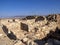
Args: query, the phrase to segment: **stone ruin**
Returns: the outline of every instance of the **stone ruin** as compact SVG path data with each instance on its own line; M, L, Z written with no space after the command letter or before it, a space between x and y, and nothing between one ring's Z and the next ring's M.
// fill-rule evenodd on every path
M54 15L42 16L25 16L27 17L20 19L22 18L4 18L0 19L0 44L3 45L60 45L60 14L52 14ZM54 43L53 44L53 42L54 42Z

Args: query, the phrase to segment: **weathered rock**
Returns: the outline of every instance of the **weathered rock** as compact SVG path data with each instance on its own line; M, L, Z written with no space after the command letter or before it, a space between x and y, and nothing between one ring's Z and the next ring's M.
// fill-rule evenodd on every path
M18 41L13 45L26 45L21 42L23 41Z
M20 18L9 18L7 19L7 18L3 19L0 20L0 39L3 39L4 40L3 38L5 37L7 37L6 39L8 38L8 40L7 40L8 43L8 40L10 40L9 42L12 41L11 39L14 39L15 42L17 40L17 42L16 43L13 42L15 45L35 45L35 44L37 45L34 41L34 40L36 40L36 39L39 40L37 43L39 43L40 41L43 42L41 45L45 43L44 41L47 41L45 45L52 45L52 42L50 42L51 40L49 38L52 38L52 39L59 40L60 39L60 31L57 30L60 30L60 15L59 14L56 14L57 15L54 14L49 16L28 16L25 18L20 19ZM46 40L44 40L46 38ZM49 41L47 41L49 39ZM23 41L21 41L22 39ZM51 31L53 31L51 32ZM2 34L4 34L2 35ZM48 36L48 35L50 35ZM52 36L50 37L50 36ZM25 43L27 43L25 44ZM5 34L5 35L4 35ZM3 37L3 38L2 37ZM46 38L47 37L47 38ZM6 42L5 42L6 43ZM13 44L12 44L13 45ZM38 45L39 45L39 44Z
M60 15L57 15L57 19L56 17L57 21L57 23L59 30L60 28Z
M26 19L35 19L35 16L27 16Z
M28 25L23 23L21 23L21 29L27 31L28 33Z
M58 16L54 15L50 15L46 16L46 17L48 21L53 21L57 22L56 17Z
M28 40L28 38L24 38L23 41L23 42L27 42Z
M45 18L42 16L38 16L35 20L35 22L39 21L43 21Z

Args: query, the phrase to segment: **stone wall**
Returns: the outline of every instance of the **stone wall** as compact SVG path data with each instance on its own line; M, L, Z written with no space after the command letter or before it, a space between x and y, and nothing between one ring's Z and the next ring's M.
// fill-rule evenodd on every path
M48 16L27 16L28 17L22 18L21 20L20 18L15 18L13 19L13 18L9 18L7 19L8 18L0 19L0 28L2 29L0 31L3 30L3 33L2 33L3 35L6 34L7 37L12 40L15 40L15 41L18 40L17 43L15 45L19 45L20 42L18 42L22 40L22 42L21 43L23 43L23 44L20 44L20 45L24 45L24 43L23 42L25 41L25 43L27 43L27 45L30 45L28 44L29 42L28 40L30 40L31 43L33 41L35 40L38 39L38 40L41 40L44 39L45 37L47 37L48 34L52 36L52 39L54 36L55 38L59 38L57 37L58 35L53 35L54 32L56 31L56 28L60 29L60 15L59 14L49 15ZM3 34L3 33L5 33ZM14 36L14 35L16 35ZM11 37L13 37L11 38ZM53 32L53 33L52 33ZM51 33L51 34L50 34ZM56 37L55 37L56 36ZM16 39L15 39L16 38ZM28 43L27 42L28 42ZM34 42L33 42L34 43ZM32 44L33 45L33 44ZM37 44L36 45L37 45Z

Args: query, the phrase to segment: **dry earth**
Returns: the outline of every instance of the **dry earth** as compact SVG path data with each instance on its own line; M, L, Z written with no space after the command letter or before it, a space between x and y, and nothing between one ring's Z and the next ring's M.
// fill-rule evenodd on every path
M60 14L51 14L53 15L43 16L27 16L24 18L1 18L0 21L0 45L60 45Z

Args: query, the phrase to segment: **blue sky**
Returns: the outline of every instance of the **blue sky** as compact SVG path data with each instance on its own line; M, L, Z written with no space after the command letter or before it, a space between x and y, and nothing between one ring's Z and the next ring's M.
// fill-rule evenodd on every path
M60 13L60 0L0 0L0 17L14 16L15 16L19 15L17 16L21 15L19 16L30 15L35 15L33 14L38 15L43 15L52 14L56 14Z

